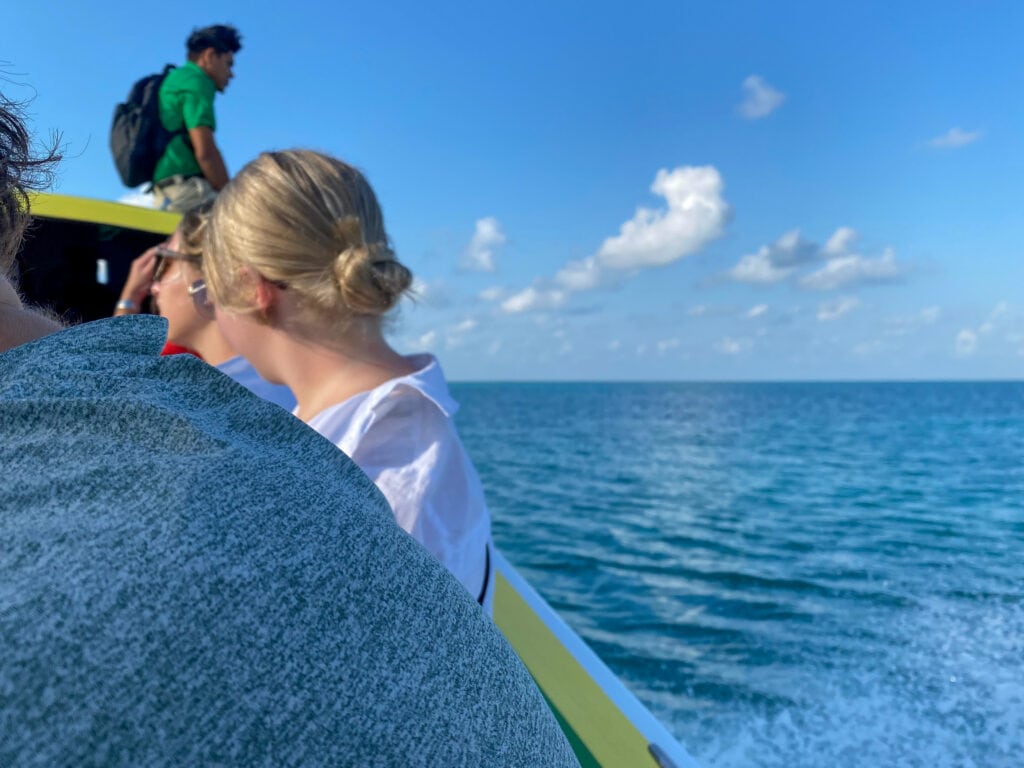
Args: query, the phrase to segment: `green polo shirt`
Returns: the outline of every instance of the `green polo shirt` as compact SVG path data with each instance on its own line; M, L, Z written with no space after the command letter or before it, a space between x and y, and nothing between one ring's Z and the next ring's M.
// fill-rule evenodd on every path
M208 126L212 131L216 129L213 104L216 93L216 87L212 79L194 62L186 62L183 66L177 67L168 74L161 86L158 97L161 122L170 131L188 130L201 126ZM173 138L155 168L153 182L175 175L202 175L202 171L196 159L192 148L185 135L178 135Z

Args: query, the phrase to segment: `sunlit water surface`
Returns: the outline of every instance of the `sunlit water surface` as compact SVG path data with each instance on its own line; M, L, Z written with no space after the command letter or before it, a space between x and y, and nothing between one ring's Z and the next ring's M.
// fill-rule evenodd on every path
M452 387L462 406L457 425L485 483L498 546L704 766L1022 766L1024 757L1024 384L463 384Z

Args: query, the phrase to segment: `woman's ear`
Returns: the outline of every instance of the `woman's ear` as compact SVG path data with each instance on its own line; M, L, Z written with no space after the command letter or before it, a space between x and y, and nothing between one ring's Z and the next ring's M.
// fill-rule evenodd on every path
M255 285L255 299L258 316L264 324L269 324L270 317L272 316L278 302L278 295L280 288L259 275Z

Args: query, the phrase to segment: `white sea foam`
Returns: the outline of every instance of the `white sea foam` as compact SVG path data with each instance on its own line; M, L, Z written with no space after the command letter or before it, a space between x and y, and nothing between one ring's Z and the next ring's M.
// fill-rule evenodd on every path
M746 768L750 766L899 766L929 768L1019 768L1024 756L1024 612L1021 606L995 598L969 608L935 601L895 622L889 630L907 641L873 665L845 671L821 669L822 685L809 696L806 691L793 690L797 705L781 708L748 706L722 722L703 722L695 729L680 726L692 752L705 768Z

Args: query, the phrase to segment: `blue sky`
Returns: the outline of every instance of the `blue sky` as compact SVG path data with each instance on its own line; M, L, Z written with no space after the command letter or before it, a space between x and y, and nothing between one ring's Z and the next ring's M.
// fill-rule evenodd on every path
M373 7L331 3L104 3L102 13L83 3L19 3L5 9L4 92L31 101L35 132L61 131L67 149L56 191L113 199L124 197L106 147L110 114L136 78L184 58L184 38L195 25L231 22L244 34L232 84L217 100L217 139L233 172L263 149L306 146L335 153L363 169L378 191L397 252L417 276L419 299L402 305L390 335L402 351L434 350L451 379L963 379L1024 377L1024 61L1024 2L683 3L639 2L394 3Z

